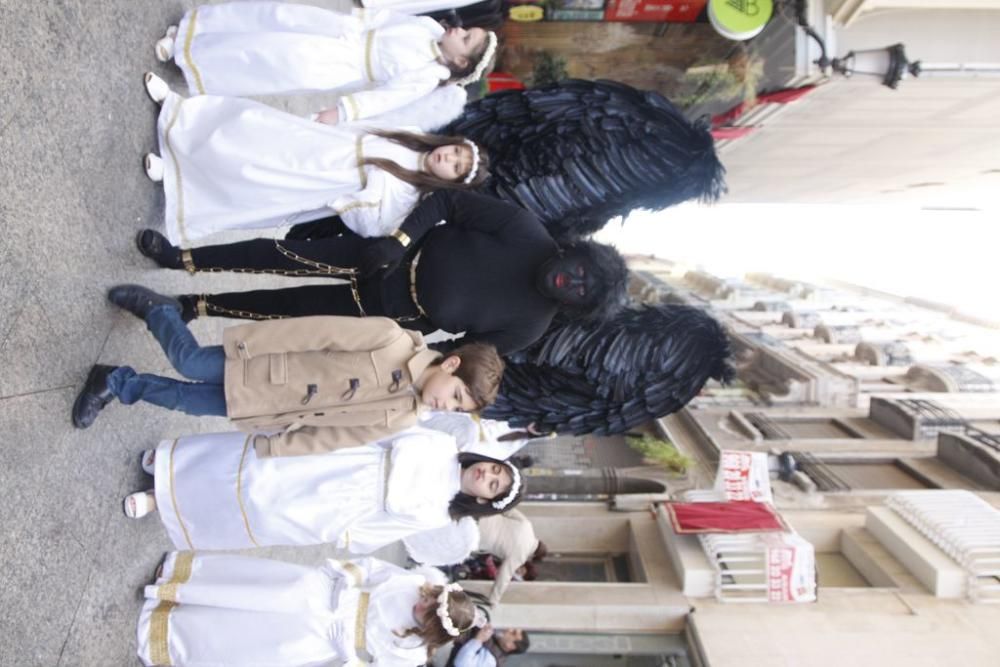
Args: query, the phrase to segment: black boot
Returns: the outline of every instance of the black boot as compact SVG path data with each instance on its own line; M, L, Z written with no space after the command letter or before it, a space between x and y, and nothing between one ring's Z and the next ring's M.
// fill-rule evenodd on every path
M84 386L74 403L72 410L72 424L79 429L85 429L92 425L101 410L115 398L107 386L108 375L118 367L98 364L93 366L90 371Z
M184 322L189 322L198 317L197 305L200 297L198 295L190 294L188 295L178 295L177 300L181 306L181 317Z
M139 318L144 320L153 307L161 305L168 305L181 312L181 303L172 297L162 295L140 285L119 285L108 291L108 300L121 308L129 311Z
M160 267L172 269L179 269L183 268L180 248L171 244L164 235L154 229L143 229L136 235L136 244L140 253L154 260Z

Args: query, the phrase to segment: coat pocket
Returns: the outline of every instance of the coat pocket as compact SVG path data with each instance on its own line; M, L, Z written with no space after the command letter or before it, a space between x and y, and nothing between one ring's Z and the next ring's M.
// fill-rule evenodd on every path
M273 354L269 355L269 373L270 383L276 385L283 385L288 383L288 377L287 356L284 352L280 354Z

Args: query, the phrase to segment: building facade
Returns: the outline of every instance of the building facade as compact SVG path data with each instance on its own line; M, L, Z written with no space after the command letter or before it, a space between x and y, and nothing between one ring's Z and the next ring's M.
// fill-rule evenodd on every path
M618 439L563 441L534 475L595 476L599 466L613 466L618 477L658 481L665 490L640 494L593 493L584 500L566 496L529 502L523 506L552 555L540 581L513 584L496 613L497 623L526 625L537 639L526 665L573 665L940 665L959 656L965 665L995 665L1000 639L981 629L1000 619L1000 581L947 544L950 528L939 520L917 523L897 506L900 492L934 489L933 503L958 503L957 514L991 513L1000 505L1000 377L996 347L1000 332L936 304L924 304L846 285L813 285L760 273L729 280L662 260L633 257L632 297L650 303L686 303L709 309L728 329L737 357L738 381L731 387L709 386L685 409L650 426L694 462L684 475L673 475L630 456L594 455L594 450L623 448ZM759 553L741 555L735 566L728 555L711 551L694 535L675 535L662 503L712 487L722 450L765 452L772 463L774 505L791 528L814 548L819 599L814 603L766 603L766 566ZM555 443L531 444L532 452Z

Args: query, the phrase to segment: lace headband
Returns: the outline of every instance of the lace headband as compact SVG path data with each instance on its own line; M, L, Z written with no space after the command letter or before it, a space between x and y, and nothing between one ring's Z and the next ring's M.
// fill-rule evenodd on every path
M510 471L512 479L512 484L509 493L504 498L492 502L492 505L495 509L502 510L512 503L516 498L521 486L521 476L517 467L504 461Z
M461 79L453 83L464 86L480 80L496 53L498 43L498 39L496 33L492 31L487 31L487 46L481 58L472 73Z
M479 148L476 143L468 139L464 139L464 143L470 148L472 157L470 171L462 183L466 185L470 184L476 176L479 168Z
M463 590L459 584L455 583L451 583L444 586L442 591L437 598L437 608L436 613L443 628L449 636L455 637L459 636L460 632L455 626L450 617L448 610L448 599L451 592L457 592Z

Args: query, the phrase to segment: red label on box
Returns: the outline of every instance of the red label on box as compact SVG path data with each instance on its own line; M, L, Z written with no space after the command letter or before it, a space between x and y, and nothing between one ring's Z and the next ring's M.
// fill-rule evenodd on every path
M684 0L680 1L658 0L608 0L604 16L605 21L636 22L694 22L709 0Z

